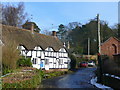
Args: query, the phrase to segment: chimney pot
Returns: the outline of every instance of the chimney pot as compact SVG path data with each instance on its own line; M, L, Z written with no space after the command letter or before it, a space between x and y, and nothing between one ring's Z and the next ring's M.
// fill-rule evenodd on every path
M66 47L65 41L63 44L64 47Z
M31 31L33 35L34 33L34 24L32 22L31 27Z
M56 36L56 31L52 31L52 36Z

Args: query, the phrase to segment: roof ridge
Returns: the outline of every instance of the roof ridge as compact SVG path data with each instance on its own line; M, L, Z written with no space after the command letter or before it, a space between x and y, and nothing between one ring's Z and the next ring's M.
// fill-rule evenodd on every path
M118 38L114 37L113 38L120 42L120 40Z
M20 30L31 32L31 30L27 29L25 29L13 26L7 25L3 25L2 23L2 26L6 27L6 26L11 28L15 28L15 29ZM53 36L47 35L40 33L38 33L34 31L34 33L46 36L50 37L54 37ZM13 30L14 30L14 29L13 29Z
M60 49L63 45L61 41L57 38L53 36L45 35L40 33L34 32L34 33L33 35L31 31L26 29L22 29L17 27L7 25L3 25L3 29L2 27L3 33L3 40L7 45L7 41L11 41L12 42L14 41L18 44L16 45L22 44L26 46L28 48L26 49L31 49L36 46L39 45L44 49L49 46L53 47L56 51Z
M114 37L111 36L111 37L107 39L107 40L100 44L102 45L107 42L112 38L113 38L120 42L120 40L118 38Z

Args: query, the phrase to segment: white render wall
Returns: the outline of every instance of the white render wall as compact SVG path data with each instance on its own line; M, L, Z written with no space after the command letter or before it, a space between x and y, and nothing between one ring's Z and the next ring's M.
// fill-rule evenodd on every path
M60 69L65 68L67 69L70 62L70 59L69 59L67 51L63 48L61 48L58 52L54 51L54 49L50 47L47 47L44 51L41 47L37 46L32 50L27 51L24 47L25 46L19 46L20 49L19 50L21 51L21 55L29 57L31 57L31 59L32 63L33 63L33 59L36 59L36 63L35 64L32 64L32 66L38 69L39 69L41 68L46 70L60 68ZM43 64L42 68L41 65L40 67L41 63L43 63ZM46 60L48 60L48 62L46 65Z

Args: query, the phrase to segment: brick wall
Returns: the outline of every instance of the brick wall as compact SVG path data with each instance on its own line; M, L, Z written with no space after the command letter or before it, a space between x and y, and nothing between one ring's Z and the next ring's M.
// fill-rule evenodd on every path
M120 41L113 37L110 38L101 45L101 54L104 55L108 55L109 57L113 57L114 54L116 54L120 53Z

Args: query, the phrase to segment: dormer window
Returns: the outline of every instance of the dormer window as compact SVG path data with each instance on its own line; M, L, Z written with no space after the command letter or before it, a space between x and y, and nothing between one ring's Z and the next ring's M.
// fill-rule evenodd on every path
M4 45L1 39L0 42L0 46Z
M58 51L61 52L66 52L66 49L62 48Z

